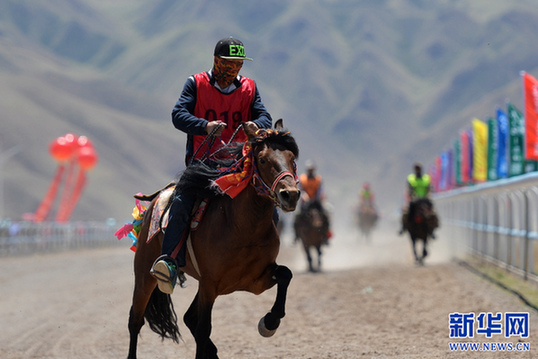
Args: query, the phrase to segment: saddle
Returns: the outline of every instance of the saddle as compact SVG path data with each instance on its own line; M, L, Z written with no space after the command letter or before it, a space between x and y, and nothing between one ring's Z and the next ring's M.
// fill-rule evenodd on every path
M150 195L139 195L135 196L136 199L145 200L152 200L157 198L152 213L147 242L150 242L153 238L161 229L165 230L168 224L169 203L175 188L175 183L170 183L162 189ZM198 228L201 222L209 201L208 199L197 199L193 208L191 221L189 227L190 231L196 231Z

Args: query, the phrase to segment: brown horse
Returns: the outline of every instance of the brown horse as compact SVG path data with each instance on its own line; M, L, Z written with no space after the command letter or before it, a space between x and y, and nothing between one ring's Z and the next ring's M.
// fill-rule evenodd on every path
M308 268L310 272L316 272L321 271L321 267L322 245L327 244L329 233L329 219L323 208L322 203L318 200L312 200L303 204L301 211L295 218L294 225L297 237L301 239L308 263ZM312 248L317 252L317 266L313 266L313 259L311 253Z
M402 215L403 226L409 233L411 239L413 252L415 258L415 262L420 265L424 265L424 260L428 253L428 240L433 232L434 229L438 227L438 219L433 209L432 202L426 198L420 198L411 203L409 207L409 212ZM422 241L422 252L420 255L417 251L417 242Z
M276 299L272 308L259 322L258 329L261 335L267 337L273 335L285 314L286 291L293 274L287 267L276 264L280 241L273 219L275 204L286 212L295 210L300 193L297 187L295 168L295 160L298 155L298 148L292 136L282 128L282 119L275 123L275 131L259 130L255 133L245 129L251 149L254 174L248 185L233 199L221 192L213 194L209 201L203 220L196 231L191 232L191 244L187 254L187 266L180 269L198 281L198 291L183 319L196 341L196 359L218 358L217 348L210 338L211 330L211 312L217 296L239 291L247 291L258 295L277 284ZM180 336L177 324L177 319L170 296L159 291L155 278L150 275L150 268L161 252L162 235L160 231L148 241L148 233L155 203L154 199L145 213L134 259L135 285L129 320L130 343L128 358L136 359L137 339L145 317L151 329L160 335L178 342ZM205 166L193 165L185 170L180 183L191 183L191 190L199 189L205 196L219 173Z
M374 206L368 203L366 204L362 204L357 211L357 220L358 226L363 238L369 241L371 232L374 228L377 223L378 219L378 215L376 210Z

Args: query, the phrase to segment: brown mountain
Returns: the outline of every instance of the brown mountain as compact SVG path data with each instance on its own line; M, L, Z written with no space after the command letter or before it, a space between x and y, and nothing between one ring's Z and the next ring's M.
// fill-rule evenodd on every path
M214 44L222 37L233 35L244 41L248 55L256 60L243 66L242 73L256 79L264 101L274 118L283 118L301 146L300 170L306 159L314 159L325 179L325 189L338 214L344 215L355 202L357 191L363 181L370 181L384 211L389 212L401 202L405 176L415 161L430 163L439 152L451 146L459 130L468 125L474 116L484 120L508 99L522 107L520 69L538 75L537 55L538 10L531 0L510 3L500 0L386 1L274 1L263 3L161 0L149 3L144 1L64 0L41 2L26 0L0 0L0 105L3 114L0 129L0 150L5 151L17 145L18 152L1 167L4 182L4 214L14 219L35 210L48 187L57 165L48 154L48 144L55 138L69 132L90 137L99 154L99 163L89 174L89 182L72 219L128 219L133 203L130 196L137 192L151 192L167 182L182 168L185 136L173 128L169 114L188 75L210 69Z

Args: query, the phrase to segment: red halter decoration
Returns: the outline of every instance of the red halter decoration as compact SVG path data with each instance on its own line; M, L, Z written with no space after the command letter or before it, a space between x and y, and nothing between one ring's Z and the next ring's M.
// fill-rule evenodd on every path
M294 176L291 172L287 171L284 171L286 172L282 172L279 176L278 175L275 179L271 187L271 190L273 193L277 184L282 178L286 176L290 176L294 178Z
M219 187L221 191L227 194L232 198L236 196L251 182L259 195L267 196L272 198L276 203L278 200L274 192L278 183L286 176L292 176L298 183L298 178L296 174L296 165L293 161L293 172L287 171L281 172L273 181L272 185L269 187L261 177L255 162L252 150L252 143L246 142L243 148L243 157L238 160L230 167L221 169L222 173L221 177L215 180L215 184ZM269 130L261 129L256 132L257 137L252 142L260 142L269 135L278 132L274 130Z

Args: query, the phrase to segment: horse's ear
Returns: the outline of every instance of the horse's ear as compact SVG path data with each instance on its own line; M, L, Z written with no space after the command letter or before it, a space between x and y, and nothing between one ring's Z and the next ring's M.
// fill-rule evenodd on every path
M275 130L279 131L283 129L284 125L283 127L283 119L281 118L282 119L277 120L274 125Z

